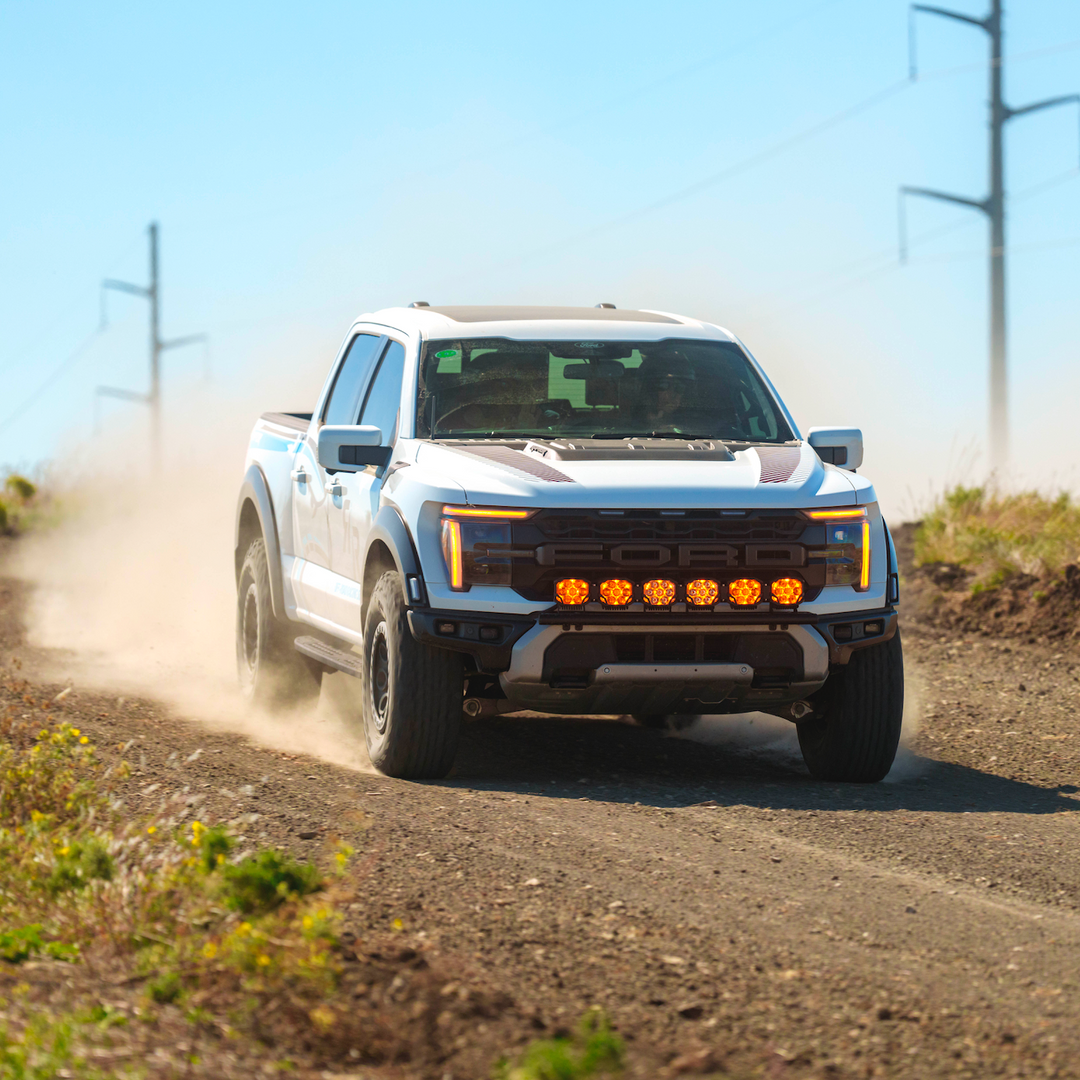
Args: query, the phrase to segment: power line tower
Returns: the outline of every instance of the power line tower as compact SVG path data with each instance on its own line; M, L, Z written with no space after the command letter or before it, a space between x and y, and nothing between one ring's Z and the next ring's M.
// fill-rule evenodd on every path
M1003 12L1001 0L991 0L991 12L982 19L937 7L918 4L911 5L909 21L910 78L916 79L914 22L916 14L922 12L952 19L983 29L990 38L990 111L989 196L980 200L920 187L902 186L899 194L901 262L906 258L906 230L904 200L907 195L928 197L962 205L981 211L988 217L990 226L990 341L989 418L990 461L995 472L1002 473L1008 462L1007 354L1005 265L1005 210L1003 134L1006 122L1016 117L1064 104L1080 102L1080 93L1060 96L1013 109L1003 103L1002 76Z
M119 388L100 386L96 388L96 398L107 396L149 405L151 417L151 448L153 469L159 471L161 463L161 376L160 367L161 355L165 350L208 341L207 334L194 334L170 340L162 340L160 334L160 290L158 240L159 227L155 221L148 226L149 242L149 285L145 287L113 279L102 280L103 302L106 290L117 290L147 299L150 303L150 390L146 394ZM104 324L104 302L102 309Z

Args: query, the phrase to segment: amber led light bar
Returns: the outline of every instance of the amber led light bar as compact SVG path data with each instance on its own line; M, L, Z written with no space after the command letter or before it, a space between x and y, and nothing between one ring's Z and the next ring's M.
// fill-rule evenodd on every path
M784 607L795 607L802 601L805 591L804 583L799 578L779 578L767 586L757 579L745 578L730 582L727 586L727 599L731 604L741 607L751 607L760 603L767 588L772 603ZM624 579L608 579L600 582L597 591L601 602L608 607L624 607L632 601L634 594L634 583ZM565 606L579 606L589 601L593 585L582 579L568 578L555 582L556 601ZM685 597L688 604L698 607L711 607L720 600L721 585L712 579L697 579L685 585ZM658 607L669 607L675 602L678 587L675 582L665 579L652 579L642 585L642 598L647 605Z
M612 579L601 582L599 590L601 601L608 606L624 606L632 601L633 593L633 587L630 581L622 579Z
M807 517L813 520L829 520L836 521L859 520L867 518L867 507L859 507L835 508L820 510L802 510Z
M568 606L576 606L584 603L589 599L590 586L588 582L580 579L564 579L557 582L555 588L556 598L558 602Z
M442 508L442 514L449 517L494 520L525 520L537 512L531 509L491 508L445 505Z

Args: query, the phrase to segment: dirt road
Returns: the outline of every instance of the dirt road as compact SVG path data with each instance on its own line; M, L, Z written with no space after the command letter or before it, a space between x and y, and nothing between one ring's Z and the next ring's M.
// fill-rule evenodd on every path
M799 762L792 729L782 723L703 721L681 738L611 722L499 718L468 725L456 770L446 782L406 783L268 749L182 718L153 703L75 688L57 705L106 749L135 739L126 756L137 767L124 793L133 813L154 808L166 792L185 792L194 816L238 822L250 843L275 842L315 857L331 833L352 841L364 855L349 916L358 935L391 931L437 963L507 992L523 1018L513 1039L570 1026L589 1005L602 1004L630 1046L633 1076L697 1072L776 1076L1080 1076L1080 733L1077 729L1080 656L1046 648L973 639L945 640L928 628L906 625L904 648L921 726L888 782L868 788L812 782ZM19 616L25 587L0 580L0 658L30 674L33 701L50 699L64 687L34 674L50 664L22 641ZM432 1077L482 1077L511 1036L506 1026L479 1024ZM33 709L7 689L0 707ZM411 1074L358 1070L357 1077Z

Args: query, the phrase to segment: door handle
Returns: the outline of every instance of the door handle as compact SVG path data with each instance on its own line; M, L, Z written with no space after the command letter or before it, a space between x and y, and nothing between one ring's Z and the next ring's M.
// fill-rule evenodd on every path
M344 488L340 481L334 479L326 480L325 487L326 492L333 497L341 496L344 492Z
M290 475L292 480L298 483L303 484L308 482L309 476L302 466L291 471Z

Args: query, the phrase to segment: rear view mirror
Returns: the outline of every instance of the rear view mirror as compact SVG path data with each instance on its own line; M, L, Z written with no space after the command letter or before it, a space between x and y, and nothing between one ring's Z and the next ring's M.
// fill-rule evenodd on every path
M369 465L384 466L388 463L393 448L381 446L383 436L380 428L370 425L325 425L318 430L317 457L320 466L329 471L360 471Z
M563 377L569 380L577 380L610 379L622 377L626 370L623 364L616 360L594 360L590 363L579 363L566 365L563 370Z
M861 430L856 428L842 428L816 427L810 429L807 436L808 444L813 447L822 461L852 471L861 466L863 459L863 438Z

